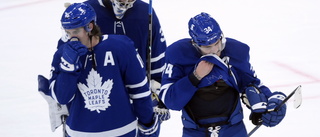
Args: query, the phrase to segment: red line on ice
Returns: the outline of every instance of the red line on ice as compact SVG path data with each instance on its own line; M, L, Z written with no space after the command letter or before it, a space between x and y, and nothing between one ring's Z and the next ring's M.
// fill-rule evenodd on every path
M293 72L299 75L303 76L312 80L313 81L319 82L320 80L318 78L314 77L313 76L306 73L302 71L300 71L294 68L283 63L278 62L274 61L273 63L277 65Z
M317 78L302 71L300 71L290 66L283 63L278 62L274 61L273 63L281 67L291 71L297 74L307 78L311 80L312 81L308 81L293 83L279 85L271 86L272 88L279 87L290 87L299 85L308 84L320 83L320 79ZM312 96L302 97L307 100L318 99L320 98L320 95L315 95L313 96Z

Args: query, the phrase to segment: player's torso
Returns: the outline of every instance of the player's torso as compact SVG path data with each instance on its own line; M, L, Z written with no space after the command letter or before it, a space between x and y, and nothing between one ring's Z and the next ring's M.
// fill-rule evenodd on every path
M98 2L94 2L90 1L91 6L92 5L95 10L97 14L97 23L99 26L103 34L114 34L125 35L129 37L132 41L134 41L137 52L138 52L144 61L146 60L146 54L147 48L146 50L148 39L149 22L148 11L148 6L140 1L136 1L133 7L128 10L125 14L123 18L120 20L116 18L113 11L111 7L106 6L106 7L101 6Z
M131 122L133 122L136 118L131 105L130 100L123 78L125 68L123 68L124 64L120 64L125 61L120 61L119 57L123 56L120 49L116 47L115 43L105 42L101 42L94 47L92 51L87 52L87 54L81 57L79 61L81 62L83 69L78 80L77 84L79 91L75 93L74 99L70 105L70 119L81 119L81 121L69 121L68 125L74 129L79 130L83 128L88 130L103 131L110 130L116 127L124 126ZM102 124L100 123L114 123L112 124ZM90 128L87 128L88 124Z

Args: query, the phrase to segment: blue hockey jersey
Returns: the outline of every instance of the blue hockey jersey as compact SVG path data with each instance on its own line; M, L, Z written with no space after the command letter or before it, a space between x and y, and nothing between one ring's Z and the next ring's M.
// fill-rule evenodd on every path
M88 51L86 55L80 57L80 61L82 68L79 72L75 72L71 73L62 71L59 66L64 46L60 46L54 55L52 63L52 76L50 79L50 84L51 96L61 104L68 104L69 108L69 116L67 119L67 133L71 136L79 137L84 136L133 136L136 134L137 122L148 123L152 122L153 112L149 87L147 80L144 66L139 55L135 50L132 42L127 36L121 35L103 35L98 44L94 47L93 51ZM93 67L93 60L96 64L96 71ZM95 60L92 59L92 54L94 54Z
M148 12L149 6L148 4L140 0L136 0L136 1L133 5L133 7L127 10L123 18L119 20L115 17L110 0L89 0L85 2L91 5L94 9L97 15L97 22L103 34L123 34L127 36L134 41L136 49L140 55L142 59L145 64L147 63L147 59L148 51L147 53L148 45L148 40L149 34L148 36L149 26L149 16ZM156 80L160 82L161 80L161 74L164 69L164 53L166 49L166 41L157 16L153 9L152 26L152 46L151 51L152 49L151 56L151 77Z
M182 118L184 127L191 128L196 128L198 125L190 117L186 112L185 107L192 98L198 89L204 87L211 85L220 79L222 79L230 86L240 93L242 93L245 88L250 85L256 85L268 98L271 93L269 89L261 83L260 79L257 78L254 70L249 62L249 46L234 39L228 38L227 39L225 47L222 51L220 57L213 55L207 55L203 56L197 48L192 45L190 37L185 39L182 39L174 43L167 48L165 60L166 64L166 68L163 73L161 90L160 95L161 99L169 109L178 110L182 110ZM197 87L193 85L188 77L194 71L195 67L202 58L214 64L214 66L211 72L201 80ZM240 98L237 98L237 102L235 109L229 117L228 121L231 125L242 121L243 116Z

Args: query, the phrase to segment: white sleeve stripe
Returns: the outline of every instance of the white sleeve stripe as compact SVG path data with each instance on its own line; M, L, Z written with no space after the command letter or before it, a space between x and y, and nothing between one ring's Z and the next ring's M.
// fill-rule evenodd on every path
M50 85L51 93L52 97L56 102L60 103L57 98L55 94L54 89L55 81L57 80L55 80L51 82ZM73 95L73 97L67 102L70 102L74 99L75 95Z
M161 66L163 67L157 69L151 70L150 74L151 72L151 74L162 73L165 68L165 65Z
M158 56L154 58L151 58L151 63L156 62L163 58L164 58L165 54L166 53L163 53Z
M87 136L94 137L104 137L117 136L121 136L126 134L136 129L138 123L137 120L134 120L134 121L122 127L106 131L98 132L84 132L78 131L71 129L67 124L66 129L66 130L70 136L83 137L89 137Z
M143 98L149 96L150 96L151 92L150 90L142 93L136 94L129 94L130 98L133 99L138 99Z
M136 88L144 86L148 81L147 77L145 77L145 79L141 82L137 84L127 85L125 86L128 88Z
M170 83L166 84L162 86L161 87L160 91L164 91L163 92L161 99L164 103L165 105L166 103L165 102L165 98L167 91L169 88L173 83Z
M58 102L58 101L54 92L54 88L55 80L51 82L49 88L50 86L52 98Z

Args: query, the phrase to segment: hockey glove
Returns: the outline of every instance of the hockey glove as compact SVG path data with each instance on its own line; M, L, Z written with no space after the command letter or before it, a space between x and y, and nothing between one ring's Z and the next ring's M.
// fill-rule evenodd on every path
M252 86L251 86L247 88L246 87L245 93L247 98L247 102L246 105L251 109L253 113L261 113L266 112L267 106L267 99L264 94L259 91L260 90ZM245 100L244 102L246 102Z
M141 123L138 124L138 129L139 129L138 133L138 137L158 137L160 132L160 127L161 121L159 120L159 116L155 114L154 115L153 121L152 125L148 126L145 125Z
M168 110L162 102L158 102L161 100L158 97L160 90L160 85L161 87L160 83L154 80L151 80L151 84L152 96L153 107L155 115L159 115L158 116L161 121L165 121L170 119L170 113L169 108Z
M286 95L284 93L280 92L274 92L271 97L268 98L268 103L267 107L268 111L267 113L262 114L262 120L263 120L262 124L268 127L273 127L279 124L285 116L286 112L286 104L284 104L277 110L274 109L286 98Z
M251 114L250 114L249 118L254 125L261 125L262 123L262 113L266 112L267 104L267 100L264 94L259 91L260 90L253 86L252 86L245 88L245 94L241 94L243 95L241 97L243 102L248 108L252 110Z
M171 116L170 113L169 109L162 107L161 107L158 105L154 105L153 110L154 110L155 115L156 115L158 116L160 121L162 122L163 121L169 120ZM160 103L156 100L153 100L153 102L154 104L158 104ZM154 103L155 102L157 103Z
M81 66L81 64L79 61L80 56L85 55L87 51L88 51L86 46L84 45L79 41L71 41L69 42L64 44L62 58L61 56L61 61L60 65L61 69L67 72L74 72L78 70Z
M49 94L49 83L48 79L41 75L38 75L38 90L39 92L44 98L47 102L49 106L49 114L51 126L52 133L53 132L65 121L62 120L63 116L68 116L69 114L66 105L61 105L54 100Z

